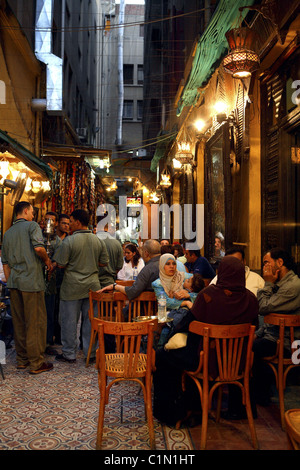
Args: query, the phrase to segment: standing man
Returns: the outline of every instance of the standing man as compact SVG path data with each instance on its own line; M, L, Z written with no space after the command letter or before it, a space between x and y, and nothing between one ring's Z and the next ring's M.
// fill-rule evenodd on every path
M88 314L89 306L89 289L96 291L100 289L99 274L99 266L106 266L109 261L107 250L104 244L92 231L88 230L89 218L88 212L84 210L78 209L73 211L70 217L70 230L72 234L65 238L52 259L61 267L65 268L64 275L60 291L60 309L59 313L60 317L61 329L62 354L56 356L56 360L73 363L76 361L77 343L77 326L81 312L82 316L82 333L83 351L86 357L88 350L90 339L91 327Z
M56 291L54 313L54 335L56 344L61 344L61 330L59 322L59 305L60 289L63 279L64 269L57 267L56 270ZM56 229L56 233L57 237L63 241L69 234L70 217L66 214L60 214L58 218L58 223Z
M56 277L58 269L56 269L56 262L53 265L53 271L50 277L45 280L45 300L47 315L47 346L45 351L47 355L56 355L57 351L50 347L54 344L55 328L55 305L57 293L56 282ZM61 238L57 236L56 231L58 224L58 213L50 211L45 214L45 226L47 226L47 221L50 219L53 223L53 232L51 236L49 236L49 241L45 232L45 228L43 231L44 241L48 255L52 259L53 255L58 248L62 242ZM47 247L47 242L51 244Z
M50 273L53 269L51 261L44 246L43 234L38 224L33 221L34 213L32 205L28 202L22 201L17 204L15 208L16 219L12 226L4 235L2 249L2 260L5 276L7 280L7 286L10 290L11 309L14 329L14 338L17 357L17 369L24 369L29 365L31 374L38 374L52 369L53 365L44 361L44 353L46 346L47 316L45 304L45 285L42 260Z
M70 217L66 214L60 214L58 220L58 224L56 228L56 235L58 235L61 239L62 240L69 234L70 226Z
M105 287L116 281L118 271L123 268L124 260L123 255L123 251L121 243L117 240L108 232L103 229L105 228L101 226L101 220L105 217L97 216L97 229L96 234L99 239L102 240L106 247L108 254L109 258L109 262L107 266L99 268L99 278L101 286Z

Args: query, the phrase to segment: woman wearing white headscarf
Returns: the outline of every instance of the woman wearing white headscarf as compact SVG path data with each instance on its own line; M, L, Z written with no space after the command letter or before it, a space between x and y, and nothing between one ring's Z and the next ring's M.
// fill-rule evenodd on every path
M185 301L194 301L197 296L197 292L190 292L182 287L185 280L193 277L193 274L185 272L179 272L177 269L176 258L171 254L167 253L160 256L159 269L159 278L155 281L151 283L157 298L163 293L166 297L168 310L180 308Z

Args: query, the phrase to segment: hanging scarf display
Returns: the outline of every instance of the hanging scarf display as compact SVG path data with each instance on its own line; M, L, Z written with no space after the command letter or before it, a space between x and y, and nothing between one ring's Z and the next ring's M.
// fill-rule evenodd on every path
M89 165L84 161L77 162L61 160L62 161L57 161L58 171L56 172L52 182L52 193L51 210L60 214L63 213L70 215L72 211L79 208L87 210L92 216L91 224L95 225L96 221L96 210L99 205L105 203L103 193L96 191L95 177Z

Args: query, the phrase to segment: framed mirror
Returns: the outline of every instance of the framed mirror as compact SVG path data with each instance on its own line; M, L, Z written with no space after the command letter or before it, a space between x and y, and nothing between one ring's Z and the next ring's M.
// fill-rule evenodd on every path
M231 199L231 184L230 161L230 150L229 127L228 122L225 122L207 142L205 152L205 247L205 255L209 261L214 258L215 252L215 234L221 233L224 239L222 250L231 245L232 241L232 223L231 210L232 206Z

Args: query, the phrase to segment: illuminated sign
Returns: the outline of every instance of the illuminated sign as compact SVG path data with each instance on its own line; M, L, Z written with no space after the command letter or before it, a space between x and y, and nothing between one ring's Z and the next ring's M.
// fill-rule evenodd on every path
M142 202L142 198L140 197L127 197L127 207L136 207L141 206Z

